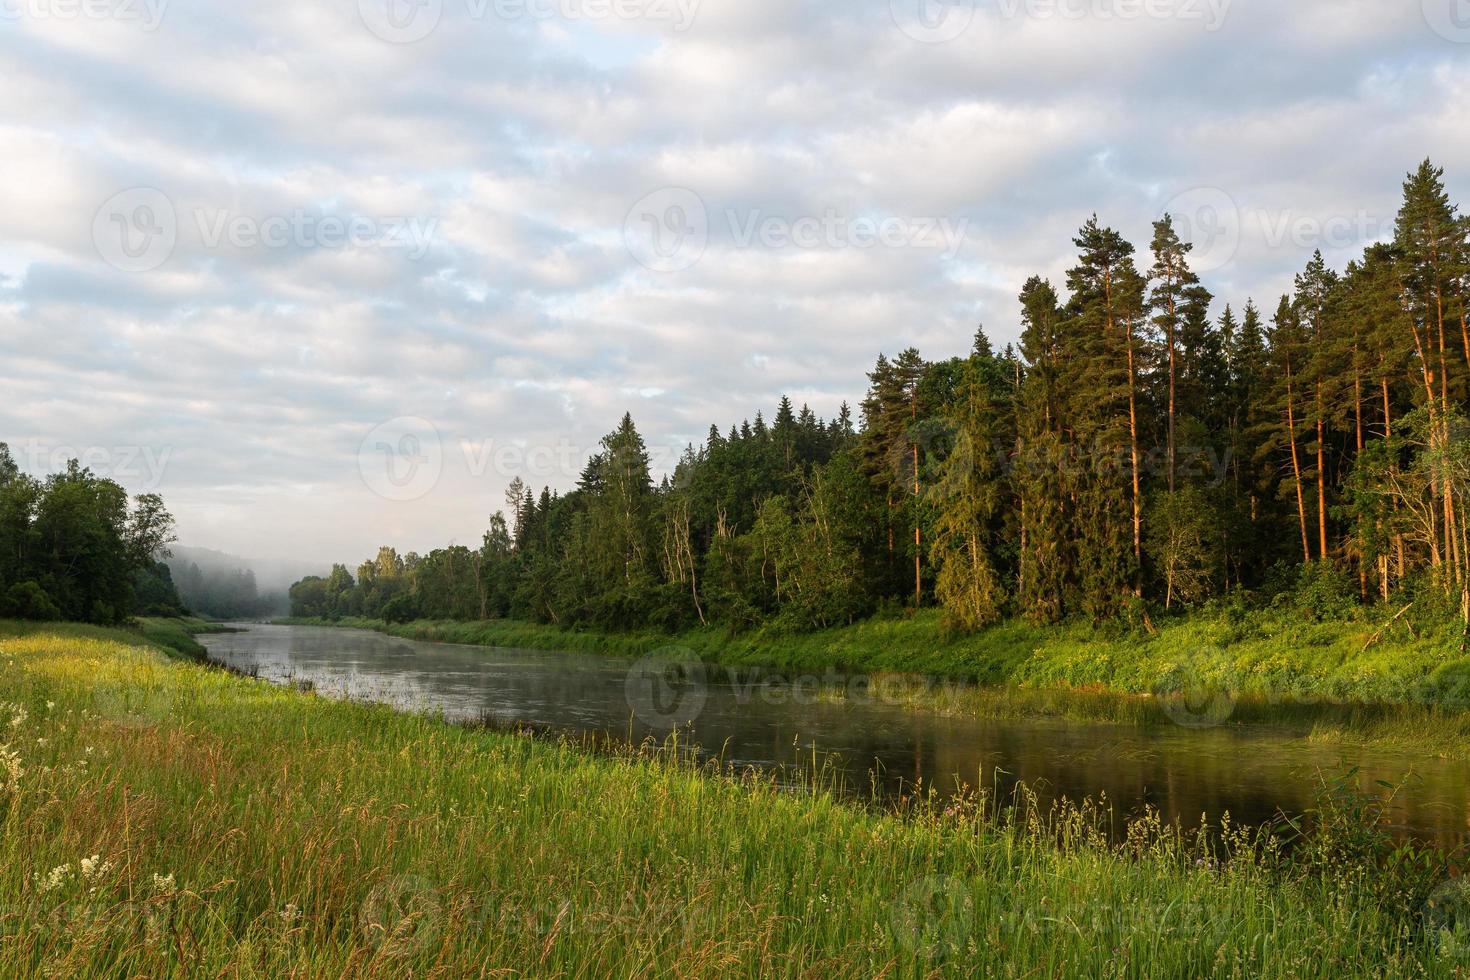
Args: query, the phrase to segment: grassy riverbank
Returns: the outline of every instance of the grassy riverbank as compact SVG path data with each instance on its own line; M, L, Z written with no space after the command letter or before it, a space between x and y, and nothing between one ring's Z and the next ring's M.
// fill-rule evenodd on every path
M1287 861L1243 843L1208 852L1144 823L1121 849L1102 844L1082 817L996 822L988 805L890 815L842 806L826 794L783 794L757 779L706 778L664 757L594 757L566 745L446 726L432 719L321 699L164 656L131 634L6 628L0 643L5 765L0 766L0 975L248 975L829 976L1034 975L1449 976L1470 964L1464 938L1426 929L1425 909L1445 871L1432 857L1392 873L1377 870L1377 838L1345 807L1334 831ZM1441 889L1437 909L1461 899Z
M912 674L1034 689L1081 689L1129 694L1151 694L1184 686L1223 691L1242 700L1437 705L1458 709L1470 707L1470 660L1445 633L1409 633L1401 622L1387 629L1372 621L1309 622L1293 610L1203 614L1162 623L1156 635L1100 633L1084 626L1037 627L1015 621L962 637L946 633L936 610L903 618L873 619L848 627L809 634L758 632L733 637L723 630L698 630L675 636L654 633L607 634L510 621L469 622L423 621L401 625L355 618L336 621L289 619L279 622L363 627L407 638L490 646L572 650L637 656L678 647L708 662L769 667L807 675L847 672Z
M39 627L36 623L0 619L0 642L9 637L32 635L43 628L48 635L85 639L115 640L120 638L156 648L172 658L203 660L208 651L193 638L197 635L232 631L229 626L196 617L150 617L133 620L129 625L121 627L106 627L77 623L54 623Z

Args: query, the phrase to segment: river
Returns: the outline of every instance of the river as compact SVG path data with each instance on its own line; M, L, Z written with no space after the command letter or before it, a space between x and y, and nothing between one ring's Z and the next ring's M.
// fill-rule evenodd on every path
M321 695L387 703L403 709L440 711L449 721L484 720L572 734L601 733L634 740L664 739L673 729L730 765L788 772L816 761L840 772L851 791L887 795L910 791L918 780L946 794L962 783L1008 793L1021 781L1047 800L1105 797L1119 819L1152 807L1188 826L1229 813L1235 823L1263 823L1280 812L1299 813L1312 805L1321 774L1349 764L1361 767L1363 781L1413 779L1389 811L1397 833L1446 846L1470 842L1470 764L1395 748L1343 746L1311 741L1299 732L1268 726L1228 725L1204 728L1091 723L1052 719L997 720L947 716L875 697L832 698L819 693L816 685L721 670L670 679L643 661L583 654L469 647L407 640L367 631L314 627L236 624L241 631L199 637L215 661L277 683L309 681Z

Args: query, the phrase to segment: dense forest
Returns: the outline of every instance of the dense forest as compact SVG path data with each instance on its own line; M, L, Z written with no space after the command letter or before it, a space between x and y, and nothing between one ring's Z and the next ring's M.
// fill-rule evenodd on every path
M164 559L173 540L174 521L156 493L132 497L114 481L96 476L73 460L64 471L41 480L20 472L7 445L0 441L0 618L83 621L108 624L120 622L133 615L179 615L183 608Z
M1327 603L1420 602L1470 622L1470 453L1464 408L1470 391L1470 226L1447 197L1441 171L1427 161L1406 178L1394 241L1374 244L1339 272L1315 253L1275 305L1221 304L1190 268L1190 250L1167 215L1155 223L1147 256L1095 217L1081 228L1063 290L1037 276L1023 285L1019 345L996 351L981 329L965 356L929 361L914 349L876 359L856 427L846 406L830 421L782 400L773 416L710 432L657 484L633 419L625 415L564 496L513 483L478 547L451 546L420 556L384 548L369 562L297 582L290 595L296 615L466 619L506 617L609 629L720 624L737 630L768 622L798 630L845 624L881 609L938 605L954 628L972 630L1011 614L1046 623L1074 619L1152 627L1152 618L1225 597L1244 602L1306 591Z

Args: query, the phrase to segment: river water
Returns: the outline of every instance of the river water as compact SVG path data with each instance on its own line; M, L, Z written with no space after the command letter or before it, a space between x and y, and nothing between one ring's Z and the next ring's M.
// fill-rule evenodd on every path
M1002 720L951 717L875 697L835 698L819 693L816 685L717 670L672 675L643 661L581 654L469 647L405 640L372 632L331 628L238 624L239 632L200 636L214 660L274 682L311 682L322 695L387 703L403 709L441 711L448 720L482 720L575 734L605 734L634 740L663 739L673 730L736 768L750 766L787 773L817 763L835 768L853 792L888 795L912 790L917 780L946 794L960 784L1006 793L1021 781L1047 800L1106 797L1118 823L1150 806L1188 826L1229 813L1235 823L1258 823L1311 807L1322 773L1359 765L1364 781L1412 779L1389 813L1398 833L1449 847L1470 841L1470 761L1429 758L1410 750L1327 745L1276 727L1236 725L1196 728L1165 724L1141 726L1044 719Z

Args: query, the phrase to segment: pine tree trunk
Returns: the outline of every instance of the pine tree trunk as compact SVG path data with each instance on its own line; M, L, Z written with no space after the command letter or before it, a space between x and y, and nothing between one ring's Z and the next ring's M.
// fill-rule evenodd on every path
M915 610L922 606L921 549L921 533L919 507L920 488L919 469L919 448L916 442L912 445L913 471L914 519L914 536L915 546L914 563L915 585ZM917 391L911 404L911 419L916 426L917 420Z
M1168 488L1171 495L1176 491L1176 356L1174 330L1175 305L1171 290L1169 305L1169 321L1167 331L1167 337L1169 368L1168 389L1168 421L1167 442Z
M1311 557L1300 465L1295 432L1294 398L1291 369L1288 362L1287 371L1287 410L1288 432L1294 483L1304 557L1304 562L1310 563Z
M1462 311L1461 319L1462 341L1463 348L1468 368L1470 366L1470 323L1467 323L1467 319L1470 319L1470 313Z
M1316 457L1318 473L1317 487L1318 495L1319 557L1325 561L1328 557L1325 497L1325 439L1323 421L1321 413L1320 384L1318 390L1318 417L1316 421L1317 450Z
M1355 365L1354 372L1354 406L1356 430L1356 447L1358 454L1362 453L1364 446L1363 413L1362 386L1360 371ZM1357 358L1355 345L1354 354L1355 363Z
M1421 378L1426 394L1426 405L1430 420L1430 438L1432 443L1438 443L1438 426L1433 371L1423 339L1414 320L1410 316L1409 323L1421 369ZM1431 566L1438 568L1442 563L1438 526L1432 507L1429 512L1430 524L1429 542L1431 549ZM1439 495L1439 488L1437 479L1431 481L1431 493L1436 499ZM1400 561L1400 579L1403 573L1401 556Z
M1386 374L1381 380L1383 406L1384 434L1385 439L1392 439L1391 403L1390 398L1389 381Z
M1441 418L1440 447L1448 447L1448 420L1444 415L1449 409L1446 347L1444 325L1444 307L1441 283L1436 281L1435 290L1440 370L1440 386L1442 411ZM1452 488L1447 482L1443 488L1443 509L1445 525L1445 559L1450 563L1455 582L1461 581L1458 540L1455 531L1455 514ZM1434 258L1437 270L1437 253Z
M1133 540L1135 560L1141 567L1141 496L1136 397L1136 380L1132 329L1125 323L1124 328L1127 334L1127 364L1129 383L1129 419L1132 479ZM1141 595L1141 586L1135 584L1135 592Z
M1380 379L1383 407L1383 424L1385 440L1391 441L1393 433L1389 378L1385 373ZM1403 535L1395 532L1394 543L1396 555L1396 571L1398 579L1402 580L1404 573L1405 557ZM1386 600L1389 588L1388 573L1388 559L1385 555L1382 560L1382 582L1381 589ZM1399 503L1395 498L1392 503L1393 509L1397 515ZM1390 462L1391 468L1396 469L1396 463Z

